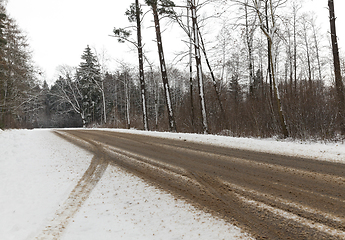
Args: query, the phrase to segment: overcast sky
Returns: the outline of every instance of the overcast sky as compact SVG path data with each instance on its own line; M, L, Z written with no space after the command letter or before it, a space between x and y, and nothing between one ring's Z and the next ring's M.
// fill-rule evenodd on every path
M80 58L87 45L100 51L104 48L112 60L110 70L115 70L115 59L136 62L136 53L130 51L129 47L124 44L117 43L116 39L108 36L111 34L114 27L123 27L129 24L124 13L132 1L108 0L87 1L83 0L8 0L7 9L11 17L15 19L22 30L28 35L33 53L34 60L37 64L46 74L46 80L51 84L55 79L56 67L60 65L65 64L72 66L78 66L81 60ZM327 2L326 0L306 0L306 6L309 11L315 11L318 15L318 20L321 25L322 22L325 31L329 29ZM337 28L339 40L339 46L345 49L345 14L342 13L345 8L345 0L334 0L336 8L335 13L337 17ZM169 28L163 36L163 41L169 40L172 41L174 46L182 44L180 38L174 34L169 34ZM169 47L165 44L164 49L168 54L177 50ZM145 41L151 41L154 37L154 32L150 39ZM153 16L148 16L151 21ZM151 27L150 31L154 31Z

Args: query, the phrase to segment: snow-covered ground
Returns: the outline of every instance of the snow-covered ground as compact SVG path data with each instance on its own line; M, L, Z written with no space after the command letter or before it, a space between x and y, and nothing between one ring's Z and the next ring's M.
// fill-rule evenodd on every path
M38 236L44 236L44 229L48 226L53 224L53 219L57 211L62 207L89 166L93 157L90 153L71 144L55 135L51 130L40 130L12 130L0 131L0 239L34 239ZM69 222L62 234L61 239L188 239L249 239L249 236L236 227L199 210L195 209L184 201L175 198L171 195L149 185L139 178L130 174L119 168L109 165L104 174L92 191ZM194 141L222 146L229 146L237 148L284 154L345 163L345 145L338 143L327 144L317 143L302 143L269 139L262 140L246 138L234 138L208 135L150 132L115 129L111 131L118 131ZM43 239L51 239L48 235Z
M173 139L181 139L200 143L216 145L216 146L229 147L240 149L280 154L284 155L300 157L309 158L334 162L345 163L345 143L329 143L293 141L289 140L271 139L241 138L213 135L188 134L182 133L161 132L118 129L97 129L99 130L123 132L138 134L143 134L151 136L161 137Z
M0 132L0 240L8 240L35 239L38 235L44 239L55 239L51 236L41 234L47 226L54 224L52 220L80 179L89 166L92 158L91 154L63 140L49 130L9 130ZM168 239L248 239L248 235L241 233L241 229L194 208L190 205L154 187L150 186L138 177L131 175L119 168L109 165L101 179L70 222L60 238L73 240L80 239Z

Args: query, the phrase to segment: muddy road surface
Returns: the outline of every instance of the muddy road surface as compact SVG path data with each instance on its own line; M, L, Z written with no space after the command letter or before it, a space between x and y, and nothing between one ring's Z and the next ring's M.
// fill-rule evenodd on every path
M133 134L93 130L68 130L56 132L61 136L74 143L92 152L110 164L119 166L180 198L184 199L203 210L208 211L244 229L257 239L345 239L345 165L329 162L283 156L200 144L179 140L172 140Z

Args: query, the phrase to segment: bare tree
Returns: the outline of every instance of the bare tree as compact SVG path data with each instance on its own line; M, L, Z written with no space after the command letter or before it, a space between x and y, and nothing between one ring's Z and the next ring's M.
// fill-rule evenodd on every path
M95 81L95 83L101 92L102 96L103 112L104 123L106 124L107 122L106 107L106 103L104 87L104 81L106 69L105 65L107 61L106 57L106 53L104 49L98 54L96 49L94 49L96 59L101 71L101 77L100 81Z
M255 24L256 19L255 18L251 24L250 22L248 10L248 0L246 0L244 7L245 15L245 37L248 53L248 60L249 80L249 91L251 96L253 93L253 81L254 75L253 56L253 39L255 31L256 23Z
M75 73L75 69L67 65L59 66L59 77L55 84L56 89L50 92L50 95L54 96L58 100L54 104L67 104L70 108L65 109L65 111L73 111L80 115L81 119L82 119L83 127L86 127L87 120L86 119L86 114L85 109L82 105L82 101L83 95L80 86L77 81L72 81L72 77Z
M289 133L287 129L285 118L282 108L280 94L279 96L278 86L276 82L275 73L275 64L272 51L273 50L272 46L273 46L275 36L277 32L276 17L275 13L278 7L285 3L287 0L266 0L264 11L264 13L261 7L261 0L252 0L253 7L259 19L260 25L261 30L266 36L269 42L268 47L269 57L272 76L272 80L274 95L276 103L277 110L282 133L285 138L289 137ZM264 22L264 18L266 18L266 25Z
M310 23L312 28L312 32L314 43L316 57L318 70L318 78L321 82L322 78L322 71L321 62L320 51L321 53L320 39L319 30L316 25L315 17L312 17L311 21Z
M126 13L130 22L136 22L136 27L135 27L137 34L137 39L136 41L129 38L131 34L131 31L121 28L114 28L113 32L120 42L126 41L132 44L136 47L138 51L139 69L139 76L141 91L141 97L143 117L143 126L145 130L149 130L148 119L147 107L146 90L145 84L144 67L144 60L142 39L141 28L141 24L142 20L141 18L142 12L141 7L138 0L135 0L135 3L130 6L130 9L127 10Z
M309 84L311 87L312 76L311 63L311 59L310 54L311 56L310 41L309 43L310 38L308 34L309 24L308 17L307 15L303 15L302 18L302 36L306 53L307 66L308 72L308 78Z
M297 30L298 12L301 7L295 0L293 3L293 57L294 75L294 86L296 92L297 90Z

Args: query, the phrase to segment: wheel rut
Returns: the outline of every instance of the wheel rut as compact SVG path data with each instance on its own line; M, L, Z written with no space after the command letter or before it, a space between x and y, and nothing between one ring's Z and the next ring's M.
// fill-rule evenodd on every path
M93 150L94 155L88 168L69 195L65 202L61 204L55 213L53 217L42 231L36 238L37 239L47 240L48 239L59 239L70 222L86 200L90 195L92 191L95 187L102 177L108 166L109 162L101 147L99 145L91 143L91 147ZM66 136L58 134L60 137L64 137L66 140Z
M341 164L255 152L211 146L182 141L151 137L139 135L93 130L71 130L58 133L75 144L93 152L98 158L96 165L101 166L100 161L104 161L105 166L109 164L119 166L177 197L182 198L199 208L212 213L242 228L257 239L345 239L345 180L345 166Z

